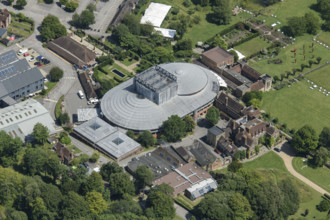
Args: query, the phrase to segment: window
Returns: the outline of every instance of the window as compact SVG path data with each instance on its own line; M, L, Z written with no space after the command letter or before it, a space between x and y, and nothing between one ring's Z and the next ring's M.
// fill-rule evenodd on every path
M171 161L171 158L169 157L165 158L169 161Z
M22 115L19 115L20 118L22 118Z
M161 152L160 155L161 157L165 157L164 156Z
M10 121L13 122L13 120L14 119L10 118Z
M16 114L15 118L18 120L19 118Z

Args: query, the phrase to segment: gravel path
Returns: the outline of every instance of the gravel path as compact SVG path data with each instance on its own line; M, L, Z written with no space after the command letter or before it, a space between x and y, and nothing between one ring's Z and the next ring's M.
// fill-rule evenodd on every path
M313 182L297 172L293 167L292 165L292 161L294 157L294 153L292 148L286 142L282 145L282 149L280 153L279 153L275 151L283 160L285 164L286 167L291 174L311 187L315 190L321 193L322 195L326 193L329 194L329 192L328 192Z

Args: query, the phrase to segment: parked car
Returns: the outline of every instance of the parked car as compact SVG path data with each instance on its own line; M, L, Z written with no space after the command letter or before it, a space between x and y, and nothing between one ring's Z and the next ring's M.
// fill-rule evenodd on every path
M27 52L29 50L26 48L22 48L22 50L21 48L17 54L19 56L20 56Z
M36 66L42 64L39 62L35 62L34 65Z
M33 57L31 56L29 60L29 62L31 62L35 61L35 57Z
M80 89L78 92L78 96L82 99L84 98L84 94Z
M37 57L37 60L41 60L45 58L44 57L40 55L40 56Z
M275 151L280 152L282 151L278 148L274 148Z
M25 54L24 52L24 57L26 57L30 55L27 51Z
M38 66L37 64L37 67L42 67L43 65L41 62Z

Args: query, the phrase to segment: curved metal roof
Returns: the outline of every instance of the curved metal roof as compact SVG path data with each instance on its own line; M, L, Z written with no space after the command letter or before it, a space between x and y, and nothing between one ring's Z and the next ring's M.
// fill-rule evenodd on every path
M181 117L190 114L213 101L217 94L219 87L218 81L214 74L209 70L194 64L182 63L168 63L159 65L171 73L175 74L178 78L178 95L174 97L165 103L158 105L136 93L134 86L133 79L130 79L107 92L102 99L101 105L101 109L105 117L110 121L120 127L133 130L157 130L161 127L162 123L172 115L177 115Z

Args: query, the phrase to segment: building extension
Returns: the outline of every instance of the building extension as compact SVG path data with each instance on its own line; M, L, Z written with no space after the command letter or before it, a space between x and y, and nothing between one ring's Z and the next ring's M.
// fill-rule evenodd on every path
M186 164L177 168L173 167L170 173L152 182L153 185L158 185L164 183L170 185L174 190L174 196L185 194L189 199L193 200L207 193L216 189L217 187L217 182L212 178L210 174L197 165L193 161Z
M117 129L101 119L96 117L80 125L74 129L74 135L86 143L90 145L99 151L117 161L124 159L141 151L142 151L141 145Z
M163 122L167 120L171 115L177 115L180 117L187 115L191 115L195 118L204 113L212 104L219 90L219 84L216 76L213 72L209 70L194 64L184 63L168 63L151 67L133 78L115 87L106 93L102 99L101 108L103 114L108 121L122 128L137 131L137 132L147 130L154 132L158 132Z
M14 50L13 50L0 54L0 100L8 99L17 100L30 94L42 90L44 87L44 77L40 71L37 67L31 68L26 59L19 60L16 55Z
M19 137L23 141L29 141L33 139L32 134L35 124L40 123L47 127L50 134L56 133L55 127L55 123L47 110L40 103L33 99L27 100L2 109L0 109L0 130L3 130L11 136L14 137Z

